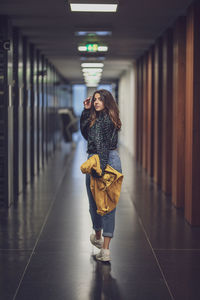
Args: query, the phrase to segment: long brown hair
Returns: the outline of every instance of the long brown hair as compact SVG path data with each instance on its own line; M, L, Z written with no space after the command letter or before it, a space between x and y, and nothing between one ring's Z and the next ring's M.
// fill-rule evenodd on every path
M120 130L122 123L121 125L121 121L119 117L119 110L117 104L112 95L108 90L102 89L94 92L91 103L90 120L91 120L90 125L91 128L96 121L97 115L96 111L94 107L95 96L97 93L100 94L101 101L103 101L104 105L104 110L110 117L115 127L119 130Z

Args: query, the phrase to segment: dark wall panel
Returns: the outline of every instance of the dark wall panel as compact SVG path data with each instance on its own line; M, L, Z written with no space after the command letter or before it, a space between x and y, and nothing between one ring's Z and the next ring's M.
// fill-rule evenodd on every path
M37 141L37 173L38 171L38 174L42 164L42 155L41 146L42 142L41 140L42 136L41 129L41 104L42 100L41 91L41 57L40 52L41 51L37 50L36 55L36 107L37 105L36 114L36 123Z
M32 51L29 43L26 38L27 61L26 64L26 82L25 99L24 101L26 105L26 128L27 142L25 141L26 142L27 152L27 176L26 174L27 181L25 182L30 183L31 181L31 152L32 154L31 145L32 142L31 137L31 91L32 93L31 84L31 51Z
M9 207L13 202L13 161L13 111L12 94L13 72L13 56L12 33L12 27L9 18L6 16L0 16L0 82L0 206ZM4 43L9 40L10 46Z
M35 102L34 104L35 100L34 81L34 53L35 55L34 49L34 45L32 44L30 44L30 168L30 173L31 181L33 180L35 172L34 168L35 166L35 141L34 134L35 124L34 126L35 120L34 116Z
M13 164L14 194L14 199L17 199L19 190L19 76L18 72L19 60L19 32L18 28L14 27L13 30L13 88L12 92L13 110L13 131L14 135L13 144Z
M142 151L143 145L142 147L143 135L143 59L140 59L139 64L139 99L139 120L138 122L139 126L139 130L138 137L139 135L138 144L139 149L138 158L141 165L142 163Z
M140 64L139 59L136 64L137 71L136 80L136 113L135 117L136 121L135 132L135 142L134 140L135 146L135 156L137 161L139 161L139 131L140 129L139 122L140 100Z
M199 182L200 174L200 107L200 37L200 2L195 2L188 10L187 18L186 41L186 129L185 136L186 142L185 181L185 216L188 222L193 225L200 225L200 186Z
M22 75L23 79L23 90L22 88L23 93L22 97L23 115L23 149L22 153L23 157L23 169L22 167L23 173L23 189L24 191L28 180L27 177L28 164L27 155L27 148L28 150L27 143L28 139L27 138L27 116L28 112L27 107L27 96L28 98L27 89L27 66L28 68L27 59L27 39L28 38L24 37L22 42L23 44L22 49L23 71Z
M143 109L142 118L143 122L142 141L142 146L143 144L142 151L142 165L144 169L147 169L147 62L148 56L146 55L148 54L144 55L143 64L143 102Z
M154 131L153 129L154 109L154 105L153 107L154 101L154 67L153 69L154 61L154 47L152 47L149 51L148 55L148 59L147 80L147 171L148 173L152 178L153 174L153 146L154 142L153 135Z
M22 193L24 184L23 181L24 177L23 176L23 158L24 160L23 153L23 137L24 139L23 130L23 116L24 118L23 111L23 91L24 87L23 80L23 70L24 72L23 65L23 39L21 34L19 32L19 43L18 48L19 46L18 57L18 86L19 92L18 90L19 99L18 118L18 146L19 152L18 161L19 159L18 168L19 166L18 173L19 178L18 182L19 186L18 187L18 193Z
M41 79L41 159L42 167L44 167L45 163L45 77L47 77L43 75L45 75L45 58L43 54L41 57L41 70L42 74Z
M162 38L159 38L156 42L155 46L154 59L154 120L153 124L154 134L154 156L153 160L154 164L153 171L153 177L155 182L159 185L161 185L162 179L162 171L161 167L162 157Z
M162 110L162 190L167 194L171 194L172 184L172 119L173 114L172 97L172 82L173 74L172 70L173 62L173 33L171 29L168 29L165 33L163 37L163 63L162 67L163 75Z
M184 191L185 181L185 102L186 70L186 17L182 17L177 20L174 29L173 56L173 131L172 172L172 200L173 204L177 207L184 207L185 189Z

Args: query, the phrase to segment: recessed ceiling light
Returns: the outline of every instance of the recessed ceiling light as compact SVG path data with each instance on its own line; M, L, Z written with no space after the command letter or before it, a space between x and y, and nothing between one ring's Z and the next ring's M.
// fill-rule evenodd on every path
M84 73L92 73L96 72L97 73L101 73L102 72L102 68L83 68L82 71Z
M112 34L112 32L110 31L79 31L75 32L75 35L78 36L111 36Z
M98 85L98 83L93 84L89 84L89 83L85 85L88 87L97 87Z
M100 80L101 76L99 75L94 75L96 74L92 75L88 75L86 76L85 74L84 78L87 80Z
M87 47L85 46L78 46L78 51L82 52L87 51Z
M70 5L71 11L76 12L116 12L117 10L117 4L97 4L79 3L70 3Z
M105 57L103 56L104 57L100 56L102 57L98 56L93 57L89 56L91 57L85 56L81 56L80 59L82 61L88 61L95 62L93 61L97 62L95 61L101 61L105 60ZM103 54L102 52L101 54Z
M102 63L82 63L81 66L83 68L103 68L104 64Z
M107 52L108 50L108 46L98 46L98 51L101 52Z

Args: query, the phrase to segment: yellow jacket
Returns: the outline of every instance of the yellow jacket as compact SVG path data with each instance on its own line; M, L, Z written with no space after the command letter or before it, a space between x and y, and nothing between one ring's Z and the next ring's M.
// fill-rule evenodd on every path
M123 179L123 175L109 165L107 165L105 169L104 175L100 178L95 178L91 176L90 187L92 194L97 206L97 214L104 215L109 212L113 210L116 206L118 202L120 194L122 181ZM93 168L101 177L102 171L100 167L100 162L99 157L96 153L80 166L82 173L86 173L91 174Z

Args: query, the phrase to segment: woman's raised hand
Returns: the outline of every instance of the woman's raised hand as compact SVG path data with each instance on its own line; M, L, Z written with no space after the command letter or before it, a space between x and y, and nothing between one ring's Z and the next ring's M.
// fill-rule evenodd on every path
M92 97L89 97L85 99L83 103L84 105L85 110L86 109L90 109L91 107L91 100L90 102L91 98Z

